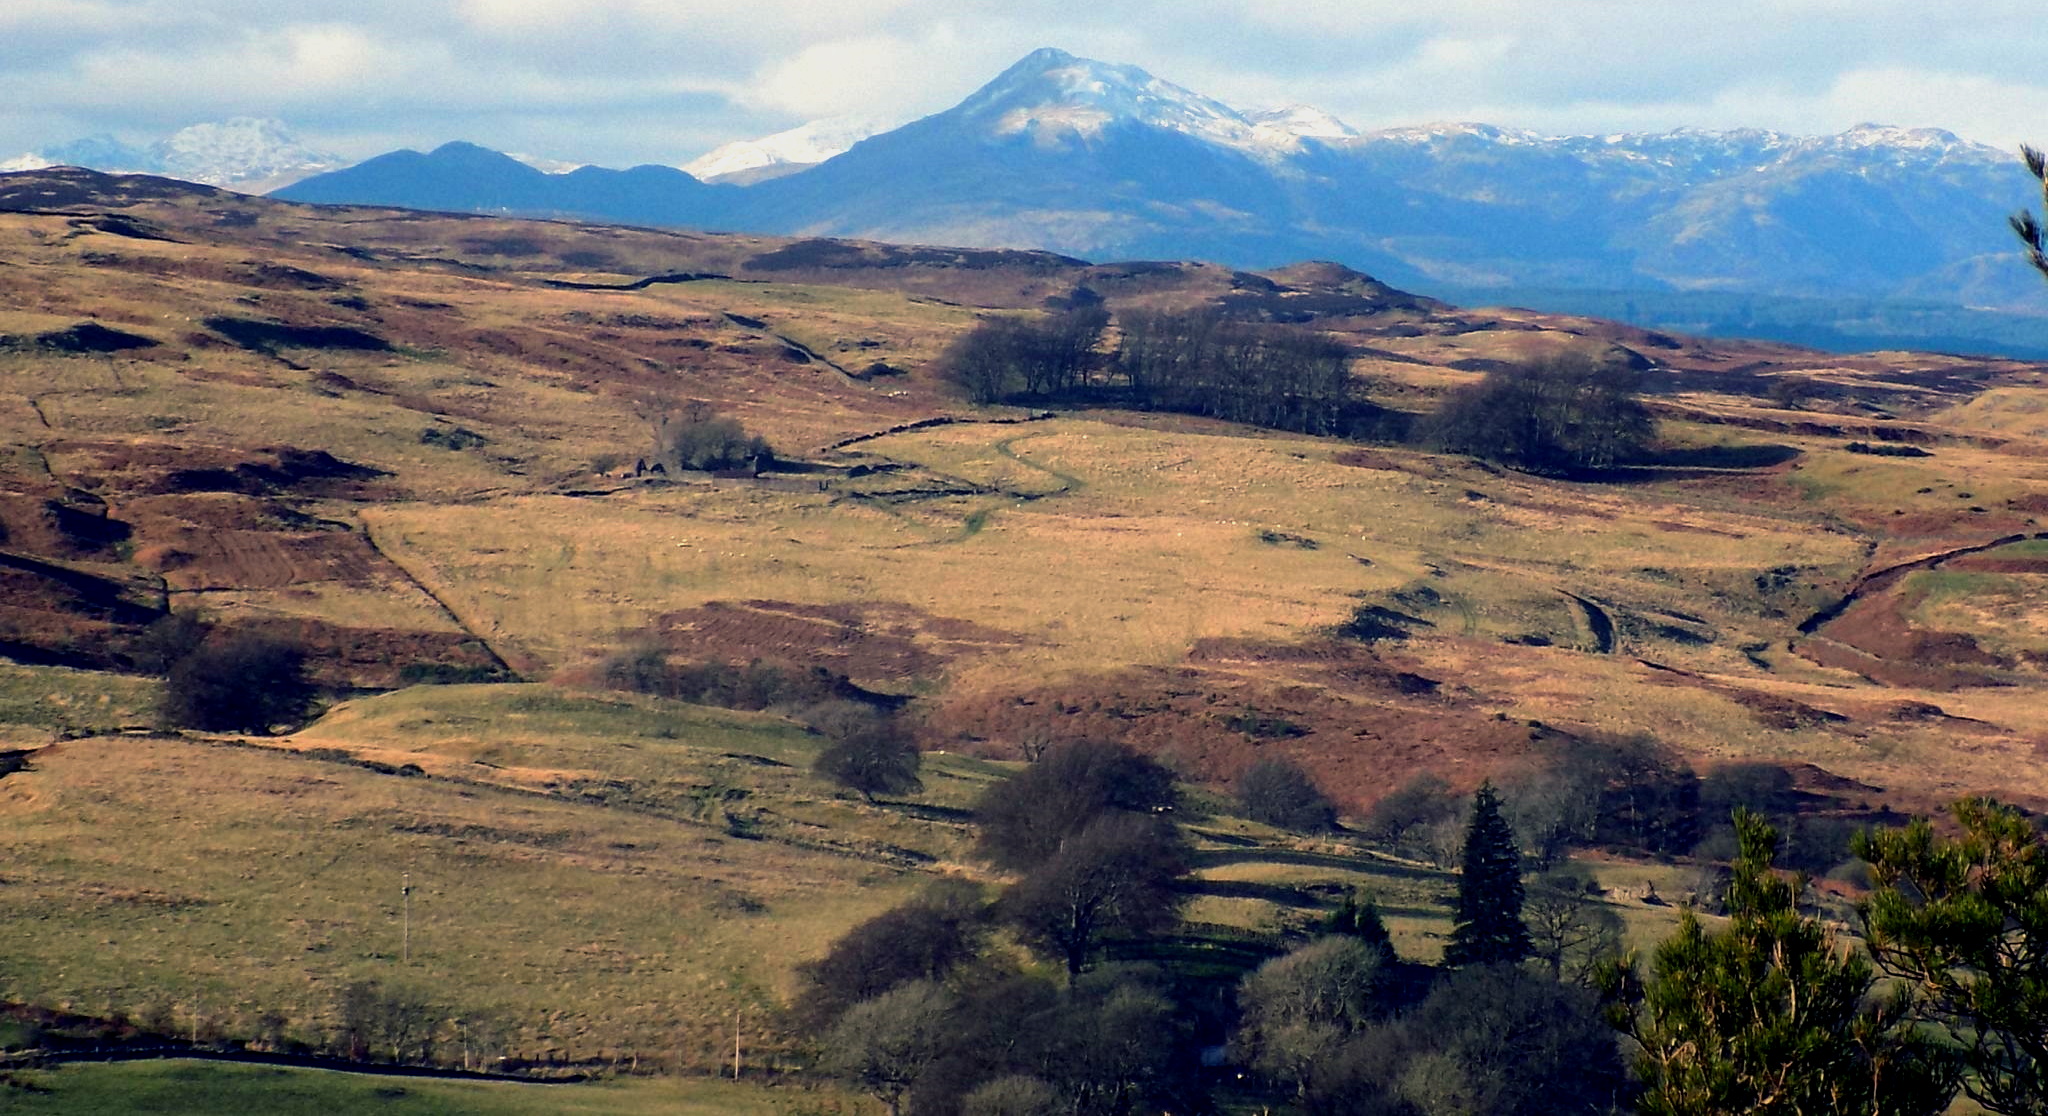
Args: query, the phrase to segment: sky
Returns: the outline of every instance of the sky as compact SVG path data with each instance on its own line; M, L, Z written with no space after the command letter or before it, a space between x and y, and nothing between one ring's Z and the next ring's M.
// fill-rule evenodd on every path
M950 107L1031 49L1050 45L1096 60L1136 64L1160 77L1244 109L1315 104L1362 130L1458 119L1561 134L1759 127L1813 135L1870 123L1939 127L1998 146L2048 142L2048 8L2034 0L1415 0L1090 0L164 0L0 0L0 158L102 132L140 143L193 123L243 116L277 117L314 145L350 158L461 139L520 154L607 165L680 164L723 142L756 137L825 116L861 115L898 123Z

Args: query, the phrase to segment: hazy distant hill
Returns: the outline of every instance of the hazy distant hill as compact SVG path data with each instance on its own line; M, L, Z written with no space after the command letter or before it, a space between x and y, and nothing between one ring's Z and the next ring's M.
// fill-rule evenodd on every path
M387 156L279 191L288 200L402 204L444 209L572 214L638 222L995 247L1036 247L1091 258L1204 258L1248 268L1331 257L1401 285L1496 301L1557 305L1557 292L1635 293L1644 312L1730 294L1802 298L1801 330L1844 335L1846 344L1909 344L1938 337L2002 349L2013 344L2009 321L1987 336L1965 307L2048 314L2048 292L2014 252L2003 217L2029 200L2029 179L2014 156L1937 130L1860 127L1833 137L1797 137L1755 130L1556 138L1468 123L1362 134L1308 106L1247 114L1131 67L1095 62L1049 49L1032 53L952 109L862 140L806 170L778 165L838 148L857 132L803 134L800 156L751 153L767 160L729 180L753 185L713 188L665 168L549 176L467 145ZM1952 309L1956 320L1929 324L1924 312L1894 319L1870 303L1903 300Z
M726 206L715 197L732 189L707 186L674 167L646 165L621 171L586 165L562 174L549 174L510 156L464 142L450 142L425 154L407 149L379 156L343 170L311 178L274 194L292 200L331 204L372 203L441 211L587 216L634 224L693 224L714 219Z

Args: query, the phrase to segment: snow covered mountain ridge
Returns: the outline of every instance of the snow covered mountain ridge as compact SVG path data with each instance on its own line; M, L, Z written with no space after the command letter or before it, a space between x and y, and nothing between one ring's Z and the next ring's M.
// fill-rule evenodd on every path
M308 147L278 119L238 117L224 121L195 124L147 145L131 145L104 134L26 154L0 164L0 171L33 169L62 164L86 166L107 172L158 174L208 185L239 188L247 192L262 192L347 165L349 160Z
M902 121L877 117L848 115L822 119L764 137L727 143L683 165L680 169L703 181L758 181L781 174L792 173L841 154L860 141L894 128Z

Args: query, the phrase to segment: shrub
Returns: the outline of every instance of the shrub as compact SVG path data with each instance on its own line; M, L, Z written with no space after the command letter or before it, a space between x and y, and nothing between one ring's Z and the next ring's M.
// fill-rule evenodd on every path
M670 473L687 470L710 471L736 469L774 459L773 450L763 437L748 433L736 419L718 414L705 404L693 403L680 412L662 417L655 425L653 460Z

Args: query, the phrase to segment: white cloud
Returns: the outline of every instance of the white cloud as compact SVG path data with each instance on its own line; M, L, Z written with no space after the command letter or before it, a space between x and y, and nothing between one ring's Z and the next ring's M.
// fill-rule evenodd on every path
M1840 76L1825 101L1831 127L1871 121L1911 126L1944 127L1986 142L2015 148L2020 142L2048 143L2048 83L2021 84L1974 74L1947 73L1897 68L1850 71Z
M96 0L0 0L0 151L64 142L89 129L148 139L172 126L241 113L281 114L347 151L402 135L415 145L460 137L579 159L674 161L716 144L839 113L908 117L948 106L1033 47L1051 45L1105 60L1135 63L1195 90L1247 107L1297 101L1317 104L1364 128L1453 117L1563 132L1752 125L1819 132L1867 120L1938 126L2000 143L2048 130L2048 23L2037 0L1726 0L1688 4L1634 0L1433 0L1178 0L739 0Z

